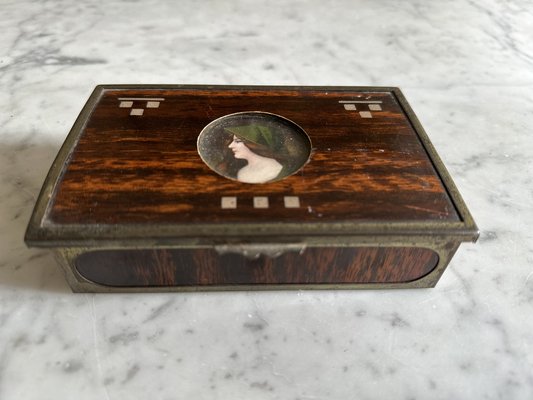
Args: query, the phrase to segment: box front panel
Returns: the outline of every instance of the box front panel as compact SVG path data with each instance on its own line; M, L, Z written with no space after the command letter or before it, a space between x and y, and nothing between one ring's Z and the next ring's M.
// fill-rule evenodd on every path
M432 271L439 263L439 256L434 251L424 248L378 247L314 247L295 252L288 252L275 257L258 255L254 258L234 253L221 254L213 249L104 250L92 251L79 255L74 261L74 267L81 276L92 282L111 287L208 286L238 285L333 284L373 283L378 284L410 282L423 277Z

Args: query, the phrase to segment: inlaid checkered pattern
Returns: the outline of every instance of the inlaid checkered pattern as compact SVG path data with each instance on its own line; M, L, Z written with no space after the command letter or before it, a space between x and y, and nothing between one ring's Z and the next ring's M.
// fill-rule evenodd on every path
M237 197L233 196L221 196L221 209L237 209L239 204L250 204L250 200L248 199L238 201ZM271 207L270 200L268 196L254 196L251 202L251 204L255 209L268 209ZM286 208L300 208L301 205L299 196L283 196L283 206Z
M345 110L351 112L357 112L361 118L373 118L373 112L383 111L382 106L382 101L374 100L343 100L338 103L342 104Z
M164 98L119 98L119 108L123 108L130 109L130 116L135 116L139 117L145 115L145 109L155 109L160 107L161 102L165 100Z

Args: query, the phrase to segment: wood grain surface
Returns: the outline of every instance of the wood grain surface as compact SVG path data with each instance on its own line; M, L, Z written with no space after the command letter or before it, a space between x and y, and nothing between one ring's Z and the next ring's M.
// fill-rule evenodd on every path
M91 281L102 285L118 287L241 285L272 284L338 284L361 283L398 283L409 282L420 278L431 272L440 260L435 252L422 248L363 248L310 248L301 253L291 252L272 258L263 255L256 259L251 260L239 254L219 254L213 249L108 250L93 251L80 255L74 263L77 270L82 276Z
M421 142L392 92L358 92L315 90L253 90L221 89L216 91L186 88L153 90L105 90L93 111L66 165L46 215L54 224L97 224L162 223L177 224L200 223L293 222L364 221L405 221L428 220L459 221L459 217ZM227 114L252 110L274 113L292 120L304 129L311 139L313 150L309 161L298 173L278 182L262 184L247 184L221 177L204 164L197 153L196 141L201 130L213 120ZM121 108L119 98L143 98L163 98L158 108L146 108L146 101L134 100L131 108L143 108L143 116L131 116L129 108ZM358 111L370 111L367 104L357 104L357 111L348 111L339 101L381 101L382 111L371 111L372 118L362 118ZM299 196L301 207L294 209L284 208L283 196ZM237 197L237 209L221 209L221 196ZM269 209L258 209L253 206L253 196L268 196Z

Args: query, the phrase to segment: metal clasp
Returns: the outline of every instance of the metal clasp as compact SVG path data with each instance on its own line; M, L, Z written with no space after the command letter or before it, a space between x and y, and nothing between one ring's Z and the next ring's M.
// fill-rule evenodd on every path
M261 255L270 258L276 258L283 254L290 252L297 252L301 254L305 251L306 245L302 243L267 243L265 244L233 244L217 245L214 247L218 254L222 255L225 254L238 254L250 259L258 259Z

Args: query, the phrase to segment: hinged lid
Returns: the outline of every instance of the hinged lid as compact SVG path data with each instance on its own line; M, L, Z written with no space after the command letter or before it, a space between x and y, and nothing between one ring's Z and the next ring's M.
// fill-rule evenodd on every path
M398 88L210 86L112 86L104 85L96 88L77 120L53 164L40 195L26 235L27 244L38 246L58 246L139 243L150 245L191 243L207 239L221 243L241 240L257 242L263 238L431 235L456 238L460 241L477 239L477 228L446 170L402 94ZM242 169L255 162L231 147L234 140L247 144L246 151L259 155L280 173L263 183L246 183ZM261 116L261 122L220 117L241 113L247 117ZM207 141L197 140L202 131L206 132ZM254 171L252 179L261 175Z

